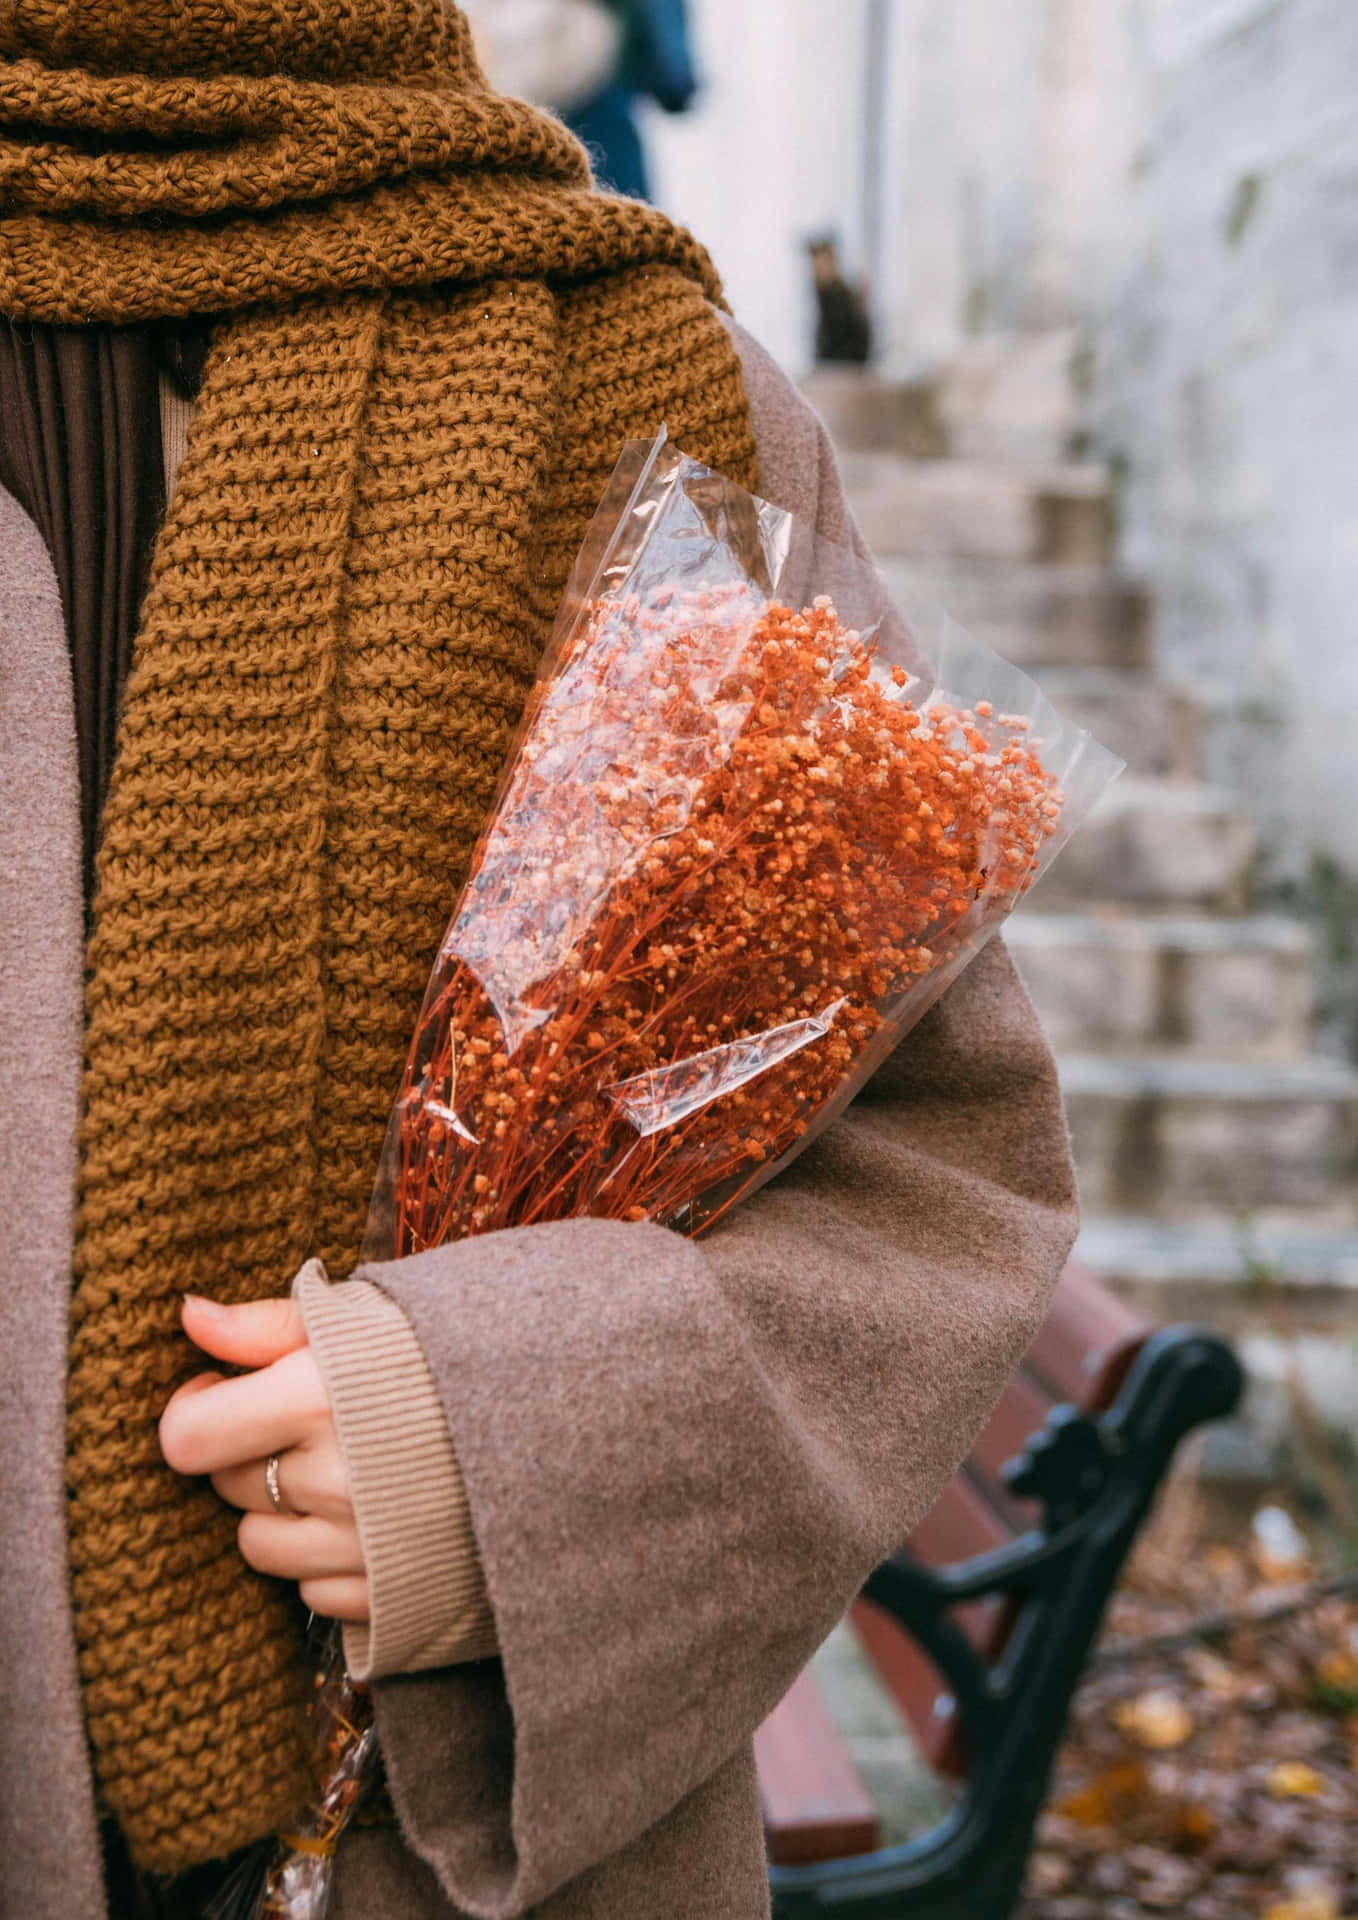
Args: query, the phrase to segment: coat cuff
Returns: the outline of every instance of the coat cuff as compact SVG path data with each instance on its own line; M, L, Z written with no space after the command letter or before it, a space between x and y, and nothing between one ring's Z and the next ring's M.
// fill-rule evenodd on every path
M488 1657L497 1651L495 1626L471 1521L467 1495L435 1384L405 1312L377 1287L361 1279L331 1286L321 1263L313 1259L298 1274L292 1288L330 1398L368 1575L370 1622L343 1627L346 1662L353 1678L363 1681Z

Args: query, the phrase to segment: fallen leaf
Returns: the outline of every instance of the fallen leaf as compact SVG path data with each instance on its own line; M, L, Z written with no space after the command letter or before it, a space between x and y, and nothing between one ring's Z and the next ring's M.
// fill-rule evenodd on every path
M1210 1691L1225 1697L1231 1697L1236 1690L1238 1675L1230 1663L1205 1647L1190 1647L1185 1649L1183 1657L1184 1664L1196 1680Z
M1181 1841L1196 1845L1202 1844L1212 1839L1217 1831L1217 1821L1209 1809L1199 1804L1189 1803L1177 1807L1174 1814L1173 1829L1175 1837Z
M1324 1778L1317 1770L1303 1762L1283 1761L1273 1767L1268 1777L1268 1786L1271 1794L1280 1799L1292 1797L1314 1797L1323 1792L1326 1783Z
M1349 1712L1358 1707L1358 1655L1346 1648L1327 1654L1317 1662L1313 1670L1314 1687L1316 1695L1324 1705L1341 1712Z
M1145 1769L1139 1761L1128 1761L1106 1770L1082 1787L1056 1803L1055 1811L1083 1827L1092 1829L1115 1825L1128 1803L1142 1796L1146 1787Z
M1175 1694L1166 1689L1156 1689L1134 1698L1114 1703L1110 1709L1110 1718L1123 1735L1146 1749L1157 1751L1178 1747L1188 1740L1194 1731L1194 1722L1188 1710Z
M1298 1897L1270 1905L1261 1916L1261 1920L1342 1920L1337 1902L1330 1896L1325 1894L1305 1894Z
M1064 1892L1070 1884L1073 1874L1072 1863L1057 1853L1037 1851L1030 1856L1026 1885L1028 1894L1050 1896Z
M1139 1903L1156 1911L1180 1912L1187 1897L1201 1886L1202 1868L1157 1846L1141 1845L1128 1848L1124 1857L1126 1864L1136 1876L1135 1894Z
M1269 1686L1255 1672L1241 1669L1205 1648L1193 1648L1185 1651L1184 1663L1194 1680L1215 1698L1230 1702L1256 1700Z

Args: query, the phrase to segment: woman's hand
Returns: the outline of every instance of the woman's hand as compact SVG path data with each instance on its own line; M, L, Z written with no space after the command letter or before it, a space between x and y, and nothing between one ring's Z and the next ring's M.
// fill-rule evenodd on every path
M256 1370L233 1378L209 1371L188 1382L170 1399L159 1424L160 1445L170 1467L185 1475L209 1475L218 1494L244 1512L237 1535L241 1555L257 1571L299 1582L302 1601L316 1613L346 1621L366 1622L370 1616L366 1571L328 1397L296 1305L286 1297L226 1307L189 1295L182 1306L183 1327L191 1340L215 1359ZM274 1512L266 1483L266 1462L279 1455L277 1486L283 1511Z

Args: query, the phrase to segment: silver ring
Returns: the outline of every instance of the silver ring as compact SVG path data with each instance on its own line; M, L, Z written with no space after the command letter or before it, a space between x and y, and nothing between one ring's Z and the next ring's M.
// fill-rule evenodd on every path
M265 1485L270 1504L275 1514L282 1514L284 1510L279 1480L280 1456L275 1452L268 1457L265 1467Z

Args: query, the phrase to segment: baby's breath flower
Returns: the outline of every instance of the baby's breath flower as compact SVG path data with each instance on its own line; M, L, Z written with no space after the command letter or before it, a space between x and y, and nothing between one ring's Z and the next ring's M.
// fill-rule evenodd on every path
M1031 881L1064 799L1040 764L1026 716L950 706L939 694L918 710L903 666L884 668L824 594L803 610L753 604L740 583L696 594L686 589L600 601L586 613L538 707L431 982L403 1088L394 1192L403 1253L511 1225L588 1213L701 1228L792 1147L925 975L951 958L979 900L1003 913ZM441 1089L443 1119L426 1110L423 1089Z

